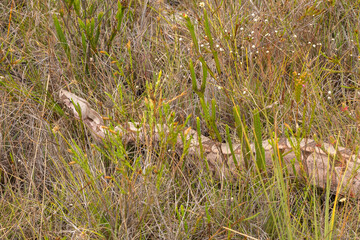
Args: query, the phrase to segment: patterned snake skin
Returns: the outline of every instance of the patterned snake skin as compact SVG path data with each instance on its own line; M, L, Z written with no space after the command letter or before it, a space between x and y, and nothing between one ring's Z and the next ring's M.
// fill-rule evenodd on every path
M262 142L265 153L265 159L267 168L270 172L274 165L274 159L284 159L279 164L292 176L310 183L324 189L329 182L331 191L343 194L349 193L351 197L358 198L360 191L360 180L359 169L360 163L359 156L347 148L337 147L329 143L319 143L312 139L304 139L298 143L293 139L282 138L272 144L270 140L266 140ZM188 155L194 159L199 159L202 151L204 157L208 163L209 169L218 178L236 179L239 174L239 169L245 169L244 157L242 155L242 148L240 144L233 144L233 153L231 152L229 144L220 143L204 136L199 136L197 132L189 128L185 130L180 130L175 145L177 149L184 149L184 135L189 142L189 146L187 150ZM82 120L85 125L90 129L94 139L100 142L106 135L109 128L105 126L102 118L96 111L92 109L87 101L65 90L59 90L60 102L69 109L75 118L79 119L79 115L75 108L74 104L80 107ZM147 126L142 126L138 123L133 123L129 122L117 127L113 130L121 135L125 144L138 141L145 142L149 135ZM174 130L165 125L157 125L152 136L155 141L161 141L160 131L167 133ZM250 143L251 155L255 156L255 145ZM280 157L274 158L274 154ZM250 167L255 167L252 163ZM166 136L170 134L163 134Z

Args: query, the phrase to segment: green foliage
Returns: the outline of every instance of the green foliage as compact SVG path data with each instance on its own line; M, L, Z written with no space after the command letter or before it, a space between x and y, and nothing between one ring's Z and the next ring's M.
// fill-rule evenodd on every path
M260 171L264 171L266 166L265 157L265 151L262 145L262 128L260 119L260 115L258 111L256 111L253 113L254 117L254 134L255 138L254 141L255 145L256 163Z
M193 90L197 95L199 98L201 107L203 112L203 116L207 124L207 126L211 131L212 134L216 133L215 134L216 139L220 142L222 141L222 138L218 129L216 122L216 100L214 99L211 100L211 106L210 104L206 102L204 94L206 86L207 70L207 66L203 64L202 63L203 73L203 78L202 80L200 89L198 89L195 73L194 67L191 59L190 58L189 64L192 80L192 86Z
M293 167L301 163L301 140L312 137L318 142L330 142L336 147L345 146L357 154L360 137L357 129L360 121L359 98L359 3L355 1L271 1L140 1L80 0L44 1L37 0L19 1L6 0L0 7L0 110L0 178L1 193L0 216L0 235L2 239L237 239L241 238L272 239L359 239L358 223L360 210L357 200L331 192L329 184L322 190L311 185L313 179L289 179L290 169L284 169L282 162L292 153L277 149L280 138L287 138L294 154ZM66 89L85 99L104 119L108 132L102 143L96 143L81 121L72 117L58 101L58 89ZM201 141L205 136L222 143L228 143L237 168L238 179L233 180L223 175L214 177L211 172L215 165L206 159L209 149ZM138 123L139 127L150 126L146 131L146 141L128 144L126 134L118 134L114 128L128 122ZM199 158L189 157L190 140L185 131L191 128L197 130ZM272 147L272 166L265 166L263 142L265 138ZM235 159L235 144L241 144L242 159ZM258 174L255 165L260 171L271 167L273 175ZM186 146L180 150L175 145L180 143ZM156 131L160 141L154 141Z
M239 106L235 106L234 108L233 106L233 115L235 122L236 131L238 138L239 138L242 150L242 155L244 159L245 167L248 170L250 167L251 160L250 155L251 150L250 147L248 135L248 131L246 125L242 119L240 115L240 108Z
M71 60L70 49L65 36L61 26L56 15L53 15L53 19L55 28L57 33L57 35L67 56L70 62Z

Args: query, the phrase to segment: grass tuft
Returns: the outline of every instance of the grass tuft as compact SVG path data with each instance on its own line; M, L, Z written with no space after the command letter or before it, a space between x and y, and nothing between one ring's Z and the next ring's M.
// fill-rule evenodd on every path
M301 156L299 142L305 138L314 138L318 141L333 142L357 152L359 140L359 88L360 51L359 38L359 1L259 1L173 1L156 1L64 0L60 1L20 0L2 0L0 7L0 239L360 239L358 201L346 196L333 195L329 188L321 190L290 178L280 165L286 153L273 152L274 175L264 175L250 169L251 162L256 161L259 171L265 168L262 140L267 139L276 147L281 136L290 139L298 162ZM115 131L109 133L103 143L95 143L82 123L66 113L58 103L58 92L62 87L87 100L105 118L110 130L121 123L132 122L149 125L146 144L126 145ZM176 135L189 127L214 140L229 143L234 157L232 146L237 142L242 144L242 154L246 163L245 169L239 169L239 181L231 182L212 176L201 144L199 158L195 160L188 157L189 139L183 134L184 151L178 152L175 147ZM156 124L167 124L172 130L170 136L162 129L156 129ZM153 138L154 130L159 132L161 139L157 144ZM256 143L256 155L252 154L250 143Z

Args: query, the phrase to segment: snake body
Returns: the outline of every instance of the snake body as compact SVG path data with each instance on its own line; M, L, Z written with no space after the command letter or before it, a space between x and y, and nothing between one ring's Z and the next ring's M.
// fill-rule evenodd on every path
M268 170L272 169L277 159L278 165L288 171L289 175L304 180L321 188L325 189L329 183L331 191L343 194L349 193L353 197L357 198L360 193L360 173L359 168L360 164L359 155L347 148L328 143L320 143L312 139L303 139L299 141L294 138L282 138L275 140L266 140L262 141L262 146L264 150L266 166ZM239 175L239 170L255 166L255 163L250 166L246 166L243 155L243 149L241 144L236 144L220 143L202 135L199 136L197 131L189 128L180 130L176 137L175 145L177 149L184 149L184 142L188 142L187 154L195 159L199 159L202 156L207 160L209 168L217 178L236 179ZM68 108L78 120L80 117L76 106L80 107L81 117L84 124L89 128L92 133L94 138L99 142L105 137L108 129L104 124L102 117L93 109L87 101L66 90L61 90L59 94L61 103ZM124 143L137 142L139 141L145 143L149 137L148 126L144 126L139 123L128 122L116 127L114 131L122 136ZM160 142L162 136L170 136L175 130L169 126L157 124L152 135L153 140ZM249 144L250 152L246 154L255 155L255 144Z

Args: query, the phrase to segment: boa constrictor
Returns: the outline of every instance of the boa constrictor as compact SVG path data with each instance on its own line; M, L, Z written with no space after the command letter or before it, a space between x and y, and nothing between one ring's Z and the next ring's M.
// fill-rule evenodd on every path
M332 144L328 143L319 143L312 139L303 139L301 142L294 144L297 140L293 139L282 138L272 145L268 139L262 142L265 153L265 158L267 169L270 170L274 164L273 155L277 154L282 156L281 166L288 171L290 176L302 179L321 188L325 188L329 183L331 191L336 192L342 195L348 193L354 198L358 198L360 191L360 173L359 169L360 163L359 156L349 149L342 147L336 147ZM195 159L199 159L201 152L208 163L209 169L219 178L223 177L233 179L239 175L239 169L244 169L245 165L242 148L240 144L233 144L231 152L229 144L224 143L220 143L202 135L198 136L198 132L189 128L183 130L177 137L175 145L177 149L184 149L184 135L190 144L186 152ZM87 101L66 90L60 90L59 95L61 103L70 110L76 119L82 118L83 123L89 128L95 140L99 142L104 138L109 128L105 126L102 117L93 109ZM129 122L116 127L115 131L121 135L125 144L132 143L139 141L145 143L148 136L147 127L141 126L137 123ZM166 133L170 131L169 126L163 125L158 125L154 131L153 137L155 141L161 141L160 130ZM250 147L253 157L255 153L255 148L254 144L250 144ZM76 108L81 112L80 117ZM297 152L294 148L298 148Z

